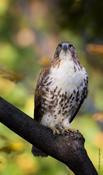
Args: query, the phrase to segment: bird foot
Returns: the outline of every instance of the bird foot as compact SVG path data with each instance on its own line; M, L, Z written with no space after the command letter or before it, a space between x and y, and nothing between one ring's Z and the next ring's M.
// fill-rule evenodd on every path
M60 134L60 130L56 128L53 128L53 133L54 135L57 134L59 135Z
M79 130L77 130L73 128L69 128L69 131L73 132L71 133L75 133Z
M66 133L64 132L68 133L69 131L73 133L76 133L78 130L72 128L64 127L62 130L62 134Z
M62 134L69 131L70 128L66 127L65 126L62 130Z

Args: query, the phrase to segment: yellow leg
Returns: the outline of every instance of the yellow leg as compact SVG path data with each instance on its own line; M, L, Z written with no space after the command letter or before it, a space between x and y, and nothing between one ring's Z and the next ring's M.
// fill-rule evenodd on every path
M75 133L77 132L77 130L69 127L68 129L68 127L64 127L62 130L62 134L66 132L72 131L70 132Z
M62 135L64 132L68 132L69 128L68 127L64 127L62 130Z
M56 128L51 129L53 130L53 134L58 134L59 135L60 134L60 130Z
M78 132L77 131L76 129L72 128L69 129L69 130L74 133Z

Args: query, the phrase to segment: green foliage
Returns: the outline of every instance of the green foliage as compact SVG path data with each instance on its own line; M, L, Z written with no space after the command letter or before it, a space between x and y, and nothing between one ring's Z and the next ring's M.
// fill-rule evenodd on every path
M102 36L103 26L103 17L102 13L103 5L103 1L101 0L98 2L97 0L91 1L93 0L86 0L88 1L82 0L57 0L55 3L55 8L53 5L53 11L56 16L56 17L58 20L57 24L58 23L61 29L68 29L68 28L77 33L81 33L86 36L87 36L86 41L88 41L95 40L95 36L96 37L100 38Z
M74 43L79 55L80 61L86 68L88 70L89 78L89 97L87 103L81 110L81 115L74 120L72 126L82 132L86 141L86 148L89 155L96 168L98 169L98 150L99 148L103 149L103 134L100 128L96 121L99 115L99 113L95 119L92 116L93 113L103 110L103 58L103 53L101 47L101 54L96 52L95 46L92 53L89 46L88 48L84 41L97 39L101 35L103 30L102 15L101 13L102 9L102 1L89 1L75 0L53 1L51 2L47 0L46 2L37 0L26 1L24 0L20 1L8 0L0 0L0 95L29 115L33 118L34 104L34 91L37 78L42 67L45 67L48 63L50 59L48 58L53 56L54 49L59 41L68 40ZM40 174L51 175L53 174L58 175L72 175L73 173L62 164L54 159L50 157L42 159L33 157L31 153L31 145L25 141L1 124L0 125L0 174L3 175L13 174L18 175L42 175ZM103 115L101 115L101 122L99 116L99 121L103 126ZM101 166L101 173L98 175L102 175L103 168ZM103 162L103 158L101 158L101 165ZM97 12L99 7L99 13ZM103 155L102 150L101 153Z

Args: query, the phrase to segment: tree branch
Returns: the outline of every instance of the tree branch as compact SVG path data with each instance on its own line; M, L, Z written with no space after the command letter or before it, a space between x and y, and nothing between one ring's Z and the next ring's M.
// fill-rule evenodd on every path
M86 151L84 147L84 140L83 136L79 133L79 131L72 133L74 132L69 131L69 132L62 135L53 135L52 131L50 129L45 127L41 125L12 105L6 101L2 98L0 98L0 122L7 126L9 128L23 138L44 152L62 162L68 166L74 173L76 175L97 175L96 169L94 167L88 156Z

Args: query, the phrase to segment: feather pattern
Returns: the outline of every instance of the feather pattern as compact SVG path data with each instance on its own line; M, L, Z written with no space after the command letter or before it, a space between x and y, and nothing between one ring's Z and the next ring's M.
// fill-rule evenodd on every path
M33 118L39 122L39 123L48 127L52 129L54 133L57 129L64 131L62 130L69 129L70 127L70 123L74 118L79 110L83 102L87 95L88 91L88 75L84 67L81 66L78 58L76 50L73 45L72 47L71 47L69 42L61 42L63 43L59 44L57 48L55 53L54 58L49 66L42 71L39 77L36 88L35 93L35 107L34 114L35 118Z

